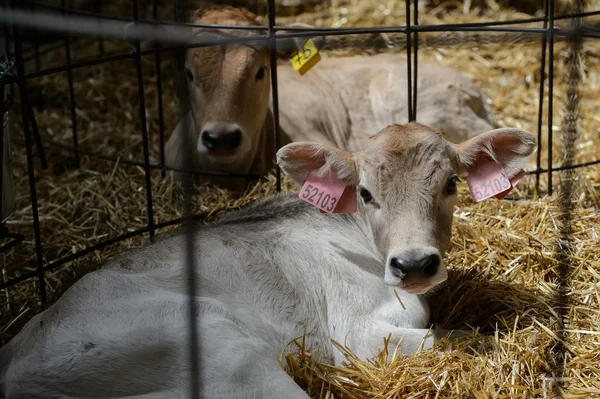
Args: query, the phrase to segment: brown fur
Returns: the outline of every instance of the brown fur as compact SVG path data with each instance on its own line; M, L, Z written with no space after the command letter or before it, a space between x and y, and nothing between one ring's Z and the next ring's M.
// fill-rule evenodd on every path
M181 168L181 148L192 152L193 168L232 173L264 175L271 168L275 146L270 101L271 84L269 51L264 45L245 44L192 48L187 51L187 68L193 77L190 81L190 113L185 124L178 125L167 143L166 165ZM290 65L278 67L281 138L280 145L290 141L314 141L350 151L365 147L371 130L402 121L405 117L404 74L395 58L383 54L373 57L326 58L306 75L300 76ZM442 128L455 142L457 138L471 137L492 127L485 111L485 97L477 91L472 82L450 69L424 63L420 69L419 117L421 121ZM220 5L195 14L194 22L221 25L260 25L260 19L245 9ZM207 148L202 139L203 131L230 132L236 130L242 132L240 145L229 153ZM278 50L292 51L299 44L292 39L277 40ZM389 145L393 148L408 148L402 138L391 136ZM242 188L246 182L235 180L229 187ZM418 130L420 125L405 125L404 131ZM252 29L234 32L244 35L256 34ZM442 134L436 129L436 137Z
M208 9L204 10L196 10L192 19L192 22L199 23L225 25L258 26L260 21L257 16L245 8L219 5L215 5Z

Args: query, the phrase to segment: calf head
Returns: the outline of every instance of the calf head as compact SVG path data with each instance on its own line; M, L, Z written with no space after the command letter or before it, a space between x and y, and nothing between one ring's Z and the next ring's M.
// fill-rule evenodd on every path
M212 158L213 163L234 163L238 159L256 151L257 137L265 120L269 104L269 58L267 49L252 45L233 45L229 46L213 46L188 49L186 55L186 73L188 80L190 111L193 118L195 131L191 132L195 138L196 150L203 156ZM222 7L196 13L192 22L202 24L249 26L260 25L260 19L246 10L229 7ZM249 31L249 35L261 33Z
M457 198L457 184L483 156L502 163L509 178L516 176L526 164L528 156L535 150L536 141L532 134L518 129L497 129L484 133L458 145L445 141L440 132L416 123L404 125L392 125L371 137L366 148L361 152L351 153L314 143L291 143L278 151L278 163L291 178L300 184L304 182L311 170L318 170L319 174L333 173L349 187L355 187L358 195L358 219L364 221L365 230L385 261L384 279L387 284L400 287L411 293L424 293L447 278L443 257L450 241L454 206Z
M198 162L201 166L219 170L246 172L256 156L263 129L268 112L270 100L270 68L268 43L264 41L252 41L239 44L191 48L186 51L186 71L188 86L190 112L194 122L189 133L191 142L198 154ZM245 9L226 6L220 6L196 12L191 22L201 24L248 26L262 26L263 19ZM277 55L281 57L288 56L300 45L299 39L282 39L277 41ZM218 38L222 39L223 35L248 36L264 34L266 31L218 29ZM195 35L207 34L205 29L197 29Z

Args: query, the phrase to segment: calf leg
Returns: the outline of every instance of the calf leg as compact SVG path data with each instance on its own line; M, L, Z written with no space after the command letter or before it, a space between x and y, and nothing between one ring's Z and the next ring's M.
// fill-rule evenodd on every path
M206 317L202 320L201 343L202 355L201 364L203 368L202 377L202 390L205 398L250 399L277 399L281 398L300 399L307 399L308 395L287 375L277 361L280 349L279 345L270 344L260 338L248 334L243 327L231 319Z
M361 359L366 360L375 357L384 347L384 339L391 335L387 348L390 360L398 346L398 353L404 355L416 354L420 349L424 350L429 349L438 341L443 338L447 338L453 340L473 335L470 331L454 330L441 330L414 328L400 328L384 323L378 324L372 324L361 329L357 329L351 333L346 341L349 348ZM340 354L336 354L336 363L342 360Z

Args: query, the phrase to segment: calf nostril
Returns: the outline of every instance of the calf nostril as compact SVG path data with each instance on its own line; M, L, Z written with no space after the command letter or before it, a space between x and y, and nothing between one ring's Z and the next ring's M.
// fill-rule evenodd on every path
M214 149L231 150L235 150L241 143L242 135L241 130L237 129L230 131L218 132L206 130L202 132L202 142L206 148L210 150Z
M440 259L438 255L431 255L426 258L426 260L424 264L423 272L426 276L430 277L436 274L440 264Z
M216 147L216 137L213 135L208 131L203 131L202 136L202 142L205 146L208 149L212 149Z
M392 258L390 263L393 268L396 269L395 273L399 278L403 278L406 276L407 272L406 266L397 258Z
M229 149L233 149L237 148L240 144L242 135L240 130L239 129L227 134L227 146Z

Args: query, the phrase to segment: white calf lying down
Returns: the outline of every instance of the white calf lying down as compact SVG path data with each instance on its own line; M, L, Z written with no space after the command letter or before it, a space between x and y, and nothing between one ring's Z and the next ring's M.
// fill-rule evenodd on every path
M175 128L166 145L166 164L178 168L184 167L182 151L190 151L194 168L223 172L264 174L272 169L275 150L272 115L270 108L271 93L268 49L264 47L235 45L237 46L214 46L188 49L186 61L188 80L190 111ZM369 133L374 133L391 124L408 122L407 78L406 61L397 56L382 54L369 57L356 56L324 59L302 77L287 61L277 67L282 142L310 141L330 145L349 151L358 151L364 147ZM417 120L425 125L441 129L449 141L462 142L476 134L493 128L493 121L484 95L473 82L453 69L436 64L423 62L419 64ZM219 7L196 13L193 22L226 25L261 25L260 18L242 8ZM238 180L211 178L214 182L233 188ZM288 53L280 49L280 55L290 55L290 44L279 40L279 46L287 45ZM250 36L253 31L244 31Z
M330 341L343 342L361 358L373 357L390 333L390 353L402 338L400 351L407 354L415 352L428 332L429 308L421 295L448 277L442 258L450 240L457 175L464 176L481 157L490 156L503 164L509 178L517 175L536 145L532 134L511 128L488 131L456 147L432 129L415 123L390 126L371 138L363 151L352 153L314 143L292 143L278 151L278 163L296 182L303 183L311 170L330 171L349 188L356 188L359 209L354 214L325 214L292 195L275 196L228 215L216 224L197 228L194 236L199 292L197 297L201 351L201 387L204 398L308 398L278 364L279 352L293 339L307 333L307 343L320 360L338 364L343 360ZM190 392L190 371L185 262L185 235L176 235L110 262L104 269L86 275L46 311L34 317L9 344L0 350L0 387L6 398L185 398ZM396 289L404 306L395 296Z

